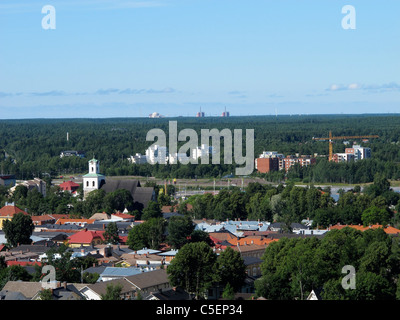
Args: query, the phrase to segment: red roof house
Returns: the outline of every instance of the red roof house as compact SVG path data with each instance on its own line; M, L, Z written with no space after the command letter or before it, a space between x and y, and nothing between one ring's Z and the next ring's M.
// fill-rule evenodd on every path
M30 215L27 212L21 209L14 205L14 203L8 204L10 203L6 203L6 205L1 208L0 211L0 230L1 228L2 230L4 221L9 220L11 220L15 214L22 213L26 215Z
M68 181L61 183L59 186L61 190L66 191L74 192L75 191L80 187L80 185L72 181Z
M97 245L102 243L104 239L103 235L104 231L97 231L87 230L87 228L84 229L68 237L68 242L71 247L77 247L84 246Z
M11 217L16 214L21 212L28 215L29 214L25 211L19 208L12 203L13 204L9 204L5 203L7 204L1 208L0 211L0 216L5 217Z

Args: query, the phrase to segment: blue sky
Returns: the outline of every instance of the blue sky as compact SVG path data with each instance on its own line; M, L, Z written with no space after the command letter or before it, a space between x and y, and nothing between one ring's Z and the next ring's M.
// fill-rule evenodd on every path
M234 115L357 113L398 113L400 109L400 37L400 2L395 0L370 1L366 0L248 0L44 0L0 0L0 119L21 118L122 117L142 117L154 112L167 116L194 116L201 107L207 116L220 115L225 107ZM46 5L53 5L56 11L56 30L42 29L42 8ZM342 8L351 4L356 10L356 30L342 29Z

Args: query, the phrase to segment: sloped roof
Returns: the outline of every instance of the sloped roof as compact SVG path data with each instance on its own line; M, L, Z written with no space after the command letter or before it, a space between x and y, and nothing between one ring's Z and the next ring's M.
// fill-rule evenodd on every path
M92 219L97 221L98 220L106 220L111 218L111 215L104 212L102 213L96 213L92 215L89 219Z
M119 180L111 179L106 179L106 181L101 185L100 189L103 189L107 193L122 189L128 190L131 194L133 198L134 202L143 205L143 207L147 207L148 202L153 198L154 189L151 187L141 187L139 180L129 179L123 179Z
M126 277L131 276L142 273L143 272L141 268L131 267L106 267L104 271L101 273L101 277Z
M118 180L110 179L106 179L105 183L102 185L101 189L103 189L106 193L113 192L120 189L125 189L129 191L132 195L133 196L137 187L140 187L140 182L137 180L128 179Z
M75 223L85 223L92 224L96 221L93 219L58 219L56 222L56 224L60 224Z
M81 187L80 186L80 185L72 181L67 181L62 183L58 186L63 190L70 190L70 191L74 189L75 188Z
M14 205L4 205L0 210L0 216L12 216L18 213L23 213L27 215L29 214L25 211L21 209Z
M126 278L129 282L133 284L140 289L143 289L159 285L166 283L169 283L168 277L167 273L165 269L157 269L159 270L150 271L127 277Z
M96 282L95 284L87 285L87 288L94 292L100 296L108 291L107 290L107 286L112 285L118 285L118 284L122 285L121 295L122 294L128 293L134 291L136 291L135 290L130 282L129 282L124 278L120 279L118 279L102 282Z
M40 282L18 281L8 281L3 288L4 291L21 292L26 298L31 299L42 289L42 283Z
M345 227L349 227L360 231L365 231L371 229L377 229L381 228L388 234L399 234L400 232L400 230L390 226L385 227L377 224L368 226L358 225L342 225L339 224L332 226L328 229L330 230L339 229L339 230L345 228Z
M147 207L149 201L151 201L153 197L154 189L151 187L138 187L140 188L136 188L135 194L133 196L134 202L137 203L143 204L144 207Z
M88 244L92 243L94 239L99 238L103 239L103 231L93 231L85 229L83 230L78 232L68 237L69 243L77 243Z

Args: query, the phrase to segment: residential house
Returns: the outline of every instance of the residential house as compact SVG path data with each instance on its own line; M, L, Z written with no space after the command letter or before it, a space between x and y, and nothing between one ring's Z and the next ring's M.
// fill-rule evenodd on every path
M45 214L47 215L32 216L32 221L35 226L41 226L47 224L54 224L56 221L56 219L50 215Z
M73 247L88 246L92 246L100 244L102 244L104 239L103 235L103 231L92 231L85 228L83 230L73 234L68 237L68 243L70 247L75 248Z
M119 285L121 288L120 296L122 300L131 300L135 299L136 292L136 288L132 286L132 284L124 278L112 280L105 282L97 282L94 284L86 285L82 288L80 292L85 296L87 300L102 300L102 295L105 295L107 292L107 286L115 286Z
M102 281L104 282L112 280L119 279L134 275L139 274L146 271L152 271L151 269L147 270L143 268L131 267L106 267L104 271L100 274L100 277L98 281Z
M160 291L164 291L170 289L171 289L167 273L165 269L159 269L154 271L149 272L145 272L131 276L127 277L126 276L126 280L130 282L136 289L136 290L141 292L142 297L145 297L149 295L154 292Z
M70 180L71 181L66 181L60 184L59 186L61 190L65 192L66 191L72 193L76 192L76 191L80 186L79 184L74 182Z
M4 221L7 220L11 220L14 215L20 213L22 213L26 215L30 215L27 212L19 208L13 203L7 203L6 201L5 206L3 206L0 210L0 230L2 230Z
M75 225L79 227L86 227L87 224L92 224L96 221L92 219L85 219L81 218L79 219L58 219L56 222L56 224L61 225L71 225L71 224Z

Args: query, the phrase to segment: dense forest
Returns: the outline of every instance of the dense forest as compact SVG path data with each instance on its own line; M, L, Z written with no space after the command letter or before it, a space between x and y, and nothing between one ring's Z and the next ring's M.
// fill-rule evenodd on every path
M234 172L235 164L229 165L224 164L216 165L149 165L133 165L126 158L137 153L143 153L153 142L146 141L146 133L153 128L160 128L168 135L169 121L176 120L178 124L178 131L187 128L194 129L200 138L200 129L242 129L245 139L245 129L254 129L255 141L254 148L256 157L264 151L276 151L283 154L328 155L328 141L315 141L312 137L327 137L331 130L334 136L379 135L378 139L370 139L366 144L359 141L350 141L372 148L372 158L354 163L337 164L328 162L326 157L319 157L316 165L309 168L294 167L287 175L288 180L311 182L328 182L359 183L372 182L376 173L383 173L386 179L400 179L400 115L299 115L295 116L255 116L220 118L216 117L202 118L163 118L159 119L141 118L83 119L48 119L4 120L0 121L0 164L2 173L16 174L17 179L27 179L50 174L52 178L61 175L86 173L88 160L94 156L101 161L101 171L107 175L129 175L152 176L163 178L223 177ZM85 151L86 158L68 157L60 158L60 153L65 150ZM284 173L277 172L263 176L268 180L278 182L284 178ZM345 146L340 139L333 146L333 152L344 152Z

